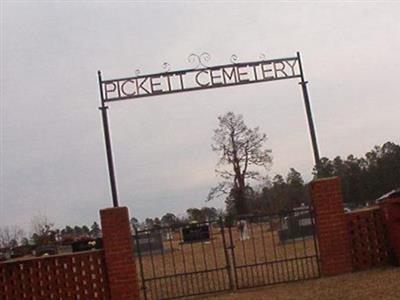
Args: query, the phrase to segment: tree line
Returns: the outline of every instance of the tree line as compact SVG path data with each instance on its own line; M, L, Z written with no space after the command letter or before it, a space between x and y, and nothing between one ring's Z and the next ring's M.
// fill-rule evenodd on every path
M380 146L376 146L363 156L357 158L354 154L349 155L345 158L338 156L332 159L322 157L319 169L314 168L313 173L315 178L320 178L336 176L340 177L341 181L343 198L346 206L351 208L363 206L372 202L384 194L396 189L400 188L400 146L392 142L387 142ZM272 180L266 180L260 188L256 190L247 185L245 202L246 200L249 208L249 213L278 213L284 210L290 210L303 204L309 205L310 201L310 197L307 185L304 181L301 174L292 167L286 176L278 175L274 176ZM232 214L238 213L234 206L232 197L226 198L227 210Z
M362 205L366 202L375 200L380 196L394 189L400 188L400 146L392 142L387 142L380 146L376 146L368 152L363 157L357 157L351 154L345 159L339 156L335 157L334 159L322 158L319 169L314 168L314 175L318 174L323 177L338 176L341 178L344 201L356 205Z
M43 215L37 215L32 218L31 223L31 228L32 234L27 235L23 229L17 225L0 227L0 248L14 248L18 246L36 246L50 244L62 244L66 245L78 240L90 239L94 239L101 236L101 230L99 224L94 221L90 227L85 225L79 226L80 225L70 226L68 225L61 229L56 228L53 223L49 221L47 217Z
M178 216L170 212L167 213L160 217L150 218L146 218L141 222L135 218L131 218L130 222L132 227L140 230L161 227L170 227L179 226L183 224L194 223L192 222L199 223L204 222L204 223L216 220L220 217L223 217L225 213L223 209L217 209L214 207L210 207L206 206L201 208L189 208L186 210L186 214Z

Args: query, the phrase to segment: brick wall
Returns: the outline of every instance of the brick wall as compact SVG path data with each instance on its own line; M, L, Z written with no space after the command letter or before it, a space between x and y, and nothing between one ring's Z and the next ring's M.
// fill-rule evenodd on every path
M317 236L320 255L320 264L321 274L324 276L336 275L352 271L352 264L348 226L346 217L344 211L341 188L339 177L331 177L333 178L318 179L310 183L310 189L315 215Z
M65 255L60 255L0 263L0 300L47 299L74 299L79 300L96 299L109 300L109 294L105 264L103 251L99 250Z
M137 273L134 256L132 237L130 229L128 211L126 207L119 207L115 208L101 209L100 213L103 237L103 244L107 269L110 293L112 300L135 300L139 299L139 293Z
M382 212L378 207L373 207L371 208L361 209L346 213L346 215L350 237L352 262L353 268L355 270L359 270L368 269L373 267L385 265L389 263L389 243L387 233L387 229L384 223Z
M127 207L120 207L101 210L100 212L103 236L103 249L64 255L59 255L0 263L0 300L21 300L25 299L36 300L62 299L91 300L139 300L138 284L128 212Z

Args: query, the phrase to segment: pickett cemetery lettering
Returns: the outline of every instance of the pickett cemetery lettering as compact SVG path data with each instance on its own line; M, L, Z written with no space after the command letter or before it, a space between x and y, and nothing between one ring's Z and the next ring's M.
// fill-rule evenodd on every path
M103 93L105 102L167 94L204 89L208 89L222 87L285 79L301 77L301 71L299 67L299 62L297 57L285 58L259 61L255 62L239 63L194 69L161 73L101 81L101 86Z

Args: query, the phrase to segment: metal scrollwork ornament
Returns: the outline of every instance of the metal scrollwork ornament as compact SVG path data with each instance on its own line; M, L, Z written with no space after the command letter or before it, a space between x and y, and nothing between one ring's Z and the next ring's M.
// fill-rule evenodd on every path
M231 54L230 61L232 64L236 64L238 60L238 56L234 54L232 56Z
M207 64L211 59L211 57L209 53L208 52L204 52L199 55L193 53L189 55L188 59L189 63L194 64L194 69L201 68L206 68L208 67Z
M165 71L166 73L170 71L171 67L171 66L168 62L164 62L162 66L162 67Z

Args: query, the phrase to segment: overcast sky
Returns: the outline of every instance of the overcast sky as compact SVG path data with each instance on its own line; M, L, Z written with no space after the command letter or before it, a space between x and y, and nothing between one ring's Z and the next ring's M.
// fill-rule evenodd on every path
M400 85L399 80L400 58L400 2L298 2L292 3L172 1L168 2L46 1L1 1L1 177L0 226L18 224L28 230L33 215L44 214L58 226L93 223L98 217L98 209L110 206L111 201L99 104L99 93L96 71L101 70L105 79L132 76L138 68L143 74L163 71L162 64L168 61L173 71L189 67L188 54L208 51L211 56L210 65L227 64L232 54L236 54L240 61L255 61L263 53L270 58L293 56L301 50L315 120L321 156L362 155L376 145L387 141L400 142ZM269 175L286 174L291 166L300 171L306 180L311 180L313 159L301 92L297 79L138 99L110 104L109 114L120 204L129 207L130 213L140 219L159 216L167 212L182 213L188 208L208 205L223 207L223 201L204 202L210 188L219 181L213 171L218 158L210 147L213 130L217 125L217 116L229 111L243 114L246 123L251 127L259 126L268 136L267 147L272 150L274 160Z

